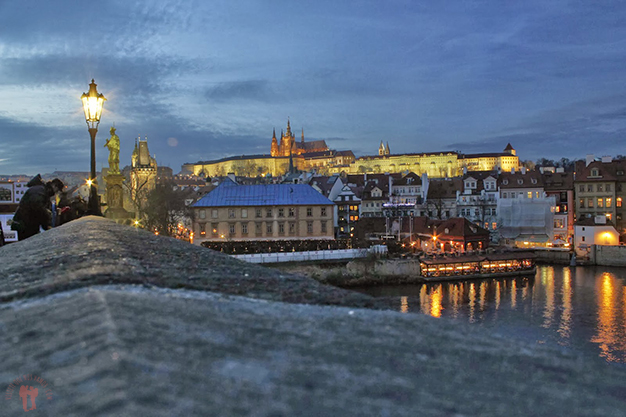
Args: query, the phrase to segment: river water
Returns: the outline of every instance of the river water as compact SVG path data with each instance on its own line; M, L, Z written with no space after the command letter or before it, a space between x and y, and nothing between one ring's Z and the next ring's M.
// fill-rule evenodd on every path
M417 312L437 317L445 317L479 326L495 329L498 333L520 338L542 344L560 345L565 349L572 349L587 355L599 356L609 362L626 364L626 269L605 267L580 267L544 266L540 265L534 277L441 283L432 283L417 285L369 287L355 290L377 296L397 296L397 309L402 312Z

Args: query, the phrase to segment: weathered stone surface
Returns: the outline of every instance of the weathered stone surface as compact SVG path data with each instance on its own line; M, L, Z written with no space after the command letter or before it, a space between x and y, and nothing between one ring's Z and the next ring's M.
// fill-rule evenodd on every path
M53 389L53 400L37 397L37 413L52 416L427 416L623 416L626 410L624 367L609 366L598 359L585 359L572 353L505 338L474 327L425 316L359 308L295 304L300 299L312 302L367 304L368 297L320 286L309 279L283 275L171 240L129 230L105 220L85 219L20 243L0 248L1 291L5 302L0 305L0 381L4 389L16 376L30 373L43 376ZM10 401L2 398L4 415L22 415L21 402L16 393ZM215 292L173 289L178 286L210 289ZM184 274L196 277L187 285ZM117 271L116 264L125 266L125 273Z
M314 281L237 260L223 254L173 239L156 236L143 230L116 224L100 217L87 217L35 236L25 241L3 247L0 255L0 289L0 302L50 294L55 292L92 285L116 283L130 283L151 286L205 290L287 302L347 305L370 307L382 304L366 296L322 285Z

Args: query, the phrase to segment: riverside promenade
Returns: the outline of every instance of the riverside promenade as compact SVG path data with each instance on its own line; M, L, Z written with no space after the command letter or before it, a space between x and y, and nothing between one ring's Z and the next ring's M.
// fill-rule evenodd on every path
M626 415L626 369L572 353L492 333L481 328L415 314L390 311L392 300L378 299L320 284L316 281L233 259L226 255L89 216L0 249L0 384L6 392L2 406L4 415L22 415L22 402L15 389L10 399L7 388L20 376L34 374L46 381L46 389L40 388L35 415L58 416L274 416L621 416ZM39 382L25 380L23 384L38 386Z

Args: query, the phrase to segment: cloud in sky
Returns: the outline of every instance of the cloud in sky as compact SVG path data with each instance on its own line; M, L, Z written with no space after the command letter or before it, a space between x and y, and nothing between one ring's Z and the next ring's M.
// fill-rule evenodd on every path
M465 152L496 152L511 142L522 159L555 158L583 158L585 154L624 154L626 75L622 68L626 58L626 4L614 1L582 2L529 0L525 2L475 1L432 2L360 0L303 2L242 0L237 2L167 1L87 3L63 0L48 3L0 2L0 174L89 169L89 138L78 99L93 77L108 100L98 138L97 169L107 165L106 149L102 149L110 125L116 125L121 141L121 164L129 164L135 136L148 137L150 149L160 163L178 171L183 163L222 158L231 155L268 153L272 129L281 130L290 116L294 131L304 128L307 139L324 139L336 149L351 149L358 154L376 154L380 140L388 141L394 153L457 150Z

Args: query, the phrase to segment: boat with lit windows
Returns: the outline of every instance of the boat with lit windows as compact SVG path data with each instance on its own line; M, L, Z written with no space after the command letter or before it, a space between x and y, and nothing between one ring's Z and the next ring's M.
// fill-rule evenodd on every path
M536 274L535 255L530 252L520 252L512 251L501 253L493 253L481 255L473 254L467 254L455 256L446 255L425 256L420 259L420 275L424 281L439 281L462 280L526 276Z

